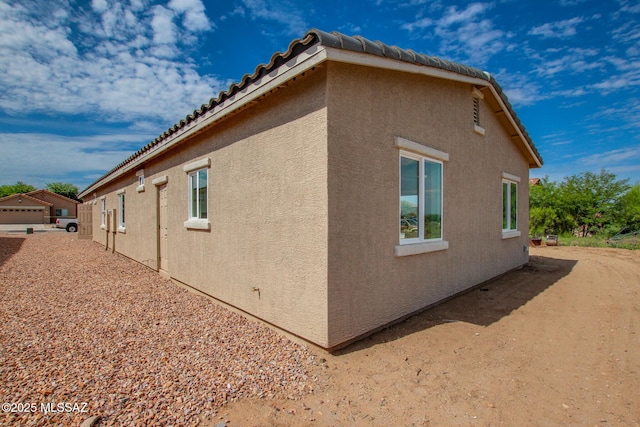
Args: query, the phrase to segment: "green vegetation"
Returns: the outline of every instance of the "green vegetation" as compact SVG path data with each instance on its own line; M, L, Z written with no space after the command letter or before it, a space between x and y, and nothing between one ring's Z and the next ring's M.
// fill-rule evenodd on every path
M54 193L59 194L72 199L77 200L77 195L79 191L78 187L72 184L58 182L46 183L46 189ZM16 184L10 185L0 185L0 197L10 196L10 195L27 193L36 190L36 187L25 183L19 180Z
M541 180L539 184L530 187L530 225L531 235L537 237L550 234L560 235L560 244L601 247L611 246L631 248L640 248L637 233L640 229L640 183L633 186L628 184L628 180L618 180L614 174L603 170L598 174L587 172L567 177L560 184L550 181L547 177Z
M65 183L59 182L55 182L51 183L46 183L46 189L52 192L66 197L71 199L78 200L77 197L79 191L78 187L72 184Z
M15 185L0 185L0 197L11 196L9 195L27 193L36 190L36 188L21 181L18 181Z

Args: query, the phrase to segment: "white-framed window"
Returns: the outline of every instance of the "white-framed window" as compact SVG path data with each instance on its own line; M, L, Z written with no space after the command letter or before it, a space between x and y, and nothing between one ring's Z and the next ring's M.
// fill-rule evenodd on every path
M442 240L442 173L443 165L441 161L407 152L401 152L400 159L400 244L415 243L430 241Z
M511 174L503 173L502 180L502 228L503 238L516 237L520 235L518 228L518 217L517 213L518 209L518 185L520 178Z
M125 223L126 214L125 195L125 190L121 190L117 192L118 200L118 232L125 232L126 228Z
M399 154L399 200L398 215L399 243L395 248L395 256L401 256L412 255L429 252L443 250L448 248L448 242L444 240L443 215L444 208L443 201L443 187L444 165L449 159L449 154L400 137L396 137L396 147L400 149Z
M101 218L101 228L105 228L106 226L106 197L102 196L100 200Z
M210 158L206 158L193 162L183 167L183 170L187 173L188 195L187 221L185 221L184 226L191 229L209 229L210 225L208 218L208 171L210 164Z
M189 219L208 219L208 214L207 210L208 206L207 188L208 180L208 169L201 169L196 171L189 173L189 199L188 203L189 207Z
M136 187L137 192L142 192L145 190L144 183L145 185L144 169L143 169L136 171L137 180L138 178L138 182L137 189Z

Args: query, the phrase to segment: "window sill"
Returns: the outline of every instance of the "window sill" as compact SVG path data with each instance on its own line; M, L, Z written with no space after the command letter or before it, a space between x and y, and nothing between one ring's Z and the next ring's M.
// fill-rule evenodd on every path
M100 227L100 229L105 230L106 230L106 226L105 224L101 224Z
M502 239L507 239L519 237L521 236L521 232L517 230L513 230L505 231L503 229L502 234Z
M190 219L184 222L184 227L188 229L203 230L210 230L210 222L206 219Z
M486 133L485 129L483 127L476 125L474 125L474 131L480 135L484 136Z
M118 232L121 233L126 234L126 228L124 227L119 226L117 229Z
M398 257L415 255L425 253L440 251L448 249L448 241L438 241L434 242L428 242L411 244L399 245L395 245L395 256Z
M136 190L138 193L146 191L145 190L145 186L143 185L141 185L137 187Z

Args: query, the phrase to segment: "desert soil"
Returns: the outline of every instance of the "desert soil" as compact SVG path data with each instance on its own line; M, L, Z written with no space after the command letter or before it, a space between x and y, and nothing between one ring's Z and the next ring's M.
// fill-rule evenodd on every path
M425 312L334 354L318 356L325 360L317 374L320 381L313 393L299 400L241 400L225 407L220 414L228 426L330 426L359 425L410 426L640 426L640 251L568 247L531 248L530 265Z
M0 396L4 402L88 402L89 414L0 413L0 425L77 425L91 415L101 416L98 425L305 426L457 426L640 426L640 251L563 247L531 248L531 261L528 265L332 354L293 342L259 324L220 307L203 296L185 291L143 266L68 233L39 233L30 236L0 235Z

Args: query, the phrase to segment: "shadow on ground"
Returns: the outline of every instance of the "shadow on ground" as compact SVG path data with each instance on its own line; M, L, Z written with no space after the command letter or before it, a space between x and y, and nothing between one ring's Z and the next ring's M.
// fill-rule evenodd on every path
M531 256L528 264L521 268L484 283L474 288L378 332L332 353L336 355L346 354L400 338L441 324L453 322L464 322L482 326L488 326L504 318L549 288L571 272L577 261L552 258L540 256Z
M0 236L0 267L12 256L19 251L22 245L26 239L24 237L20 238L16 237L6 237Z

